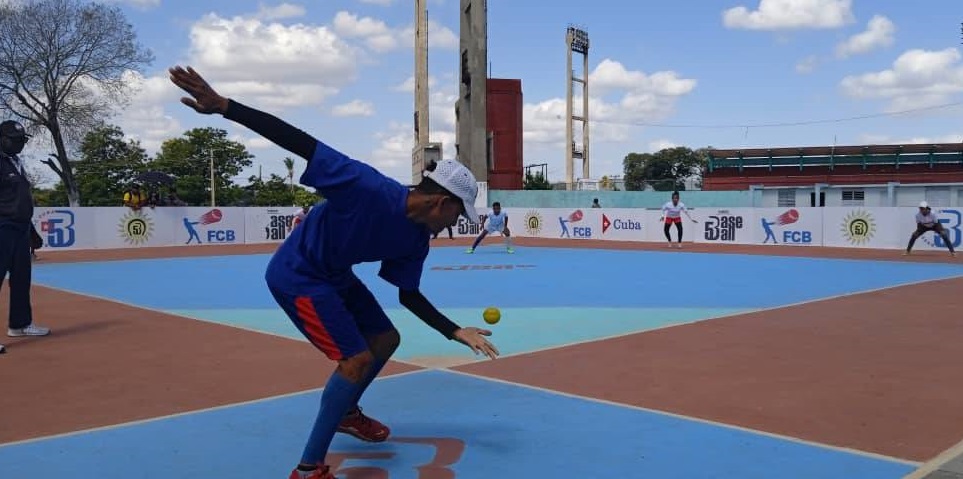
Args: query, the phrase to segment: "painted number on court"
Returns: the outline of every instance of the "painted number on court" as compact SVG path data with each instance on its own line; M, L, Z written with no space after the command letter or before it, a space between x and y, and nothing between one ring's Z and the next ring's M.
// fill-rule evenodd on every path
M736 231L742 229L744 221L742 216L710 215L705 223L704 238L708 241L735 241L736 237Z
M455 472L450 468L461 459L465 449L465 444L463 440L452 438L391 438L388 442L419 448L429 448L433 450L430 460L424 463L410 465L411 469L417 472L417 479L455 479ZM406 456L394 451L367 451L365 452L334 452L326 455L332 470L337 476L346 479L387 479L391 477L391 471L385 466L368 465L374 462L393 462L393 469L398 472L400 462L404 460Z

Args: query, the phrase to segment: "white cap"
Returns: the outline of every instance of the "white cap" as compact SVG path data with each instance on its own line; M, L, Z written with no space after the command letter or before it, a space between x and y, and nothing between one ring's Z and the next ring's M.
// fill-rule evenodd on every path
M929 208L929 206L927 202L925 201L921 201L919 205L919 208Z
M425 176L461 199L465 210L465 216L470 222L475 223L479 222L477 212L474 206L478 192L478 185L476 179L469 169L459 162L450 159L438 161L434 171L428 172Z

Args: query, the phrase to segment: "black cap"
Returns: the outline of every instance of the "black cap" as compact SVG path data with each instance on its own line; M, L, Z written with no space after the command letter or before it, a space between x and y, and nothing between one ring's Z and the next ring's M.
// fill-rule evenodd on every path
M7 120L0 123L0 136L11 138L29 138L30 136L26 132L23 126L19 122L12 120Z

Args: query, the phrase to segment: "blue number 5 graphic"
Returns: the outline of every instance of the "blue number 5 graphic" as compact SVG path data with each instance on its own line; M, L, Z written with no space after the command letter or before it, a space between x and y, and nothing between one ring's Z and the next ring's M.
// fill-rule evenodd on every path
M948 235L953 244L953 248L959 248L963 239L961 236L961 225L963 225L963 214L958 210L941 210L940 213L952 216L952 219L942 218L938 221L947 229ZM935 235L934 243L936 247L945 248L946 246L939 235Z

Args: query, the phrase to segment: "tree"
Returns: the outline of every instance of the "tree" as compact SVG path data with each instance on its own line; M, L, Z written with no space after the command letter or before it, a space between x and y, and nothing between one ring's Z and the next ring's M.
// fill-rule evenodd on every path
M645 189L645 176L643 171L646 163L653 155L646 153L629 153L623 160L624 185L627 191L641 191Z
M545 177L542 172L531 173L530 171L526 171L523 183L523 190L551 190L552 186Z
M294 159L285 156L284 160L284 164L287 170L288 174L288 181L290 182L290 186L292 193L294 190L294 169L295 163Z
M127 100L129 71L136 72L153 61L152 53L138 45L135 33L118 6L75 0L35 0L27 2L0 2L0 108L18 118L32 130L44 130L49 136L56 151L45 162L65 184L70 206L80 206L80 195L70 159L69 145L80 139L88 130L111 114L111 105L121 105Z
M674 147L661 150L653 154L643 153L630 153L624 158L623 162L626 190L644 190L647 185L657 191L667 191L684 190L686 186L686 181L691 178L701 178L701 174L707 159L707 150L703 149L694 151L686 147Z
M226 130L212 128L195 128L184 133L182 137L166 140L162 145L154 160L147 166L151 169L164 172L174 177L178 196L190 205L205 205L210 203L210 164L213 156L216 203L223 205L236 204L244 195L244 189L233 182L233 178L237 177L245 168L251 166L253 157L242 144L228 139Z
M287 179L276 174L272 174L266 182L256 176L250 176L249 184L246 188L250 193L251 199L250 204L257 206L305 206L320 202L320 197L299 185L287 185Z
M79 148L81 160L73 164L83 206L117 206L122 204L123 194L139 173L145 171L149 158L145 151L136 140L126 140L124 133L118 126L108 125L91 131L83 139Z

